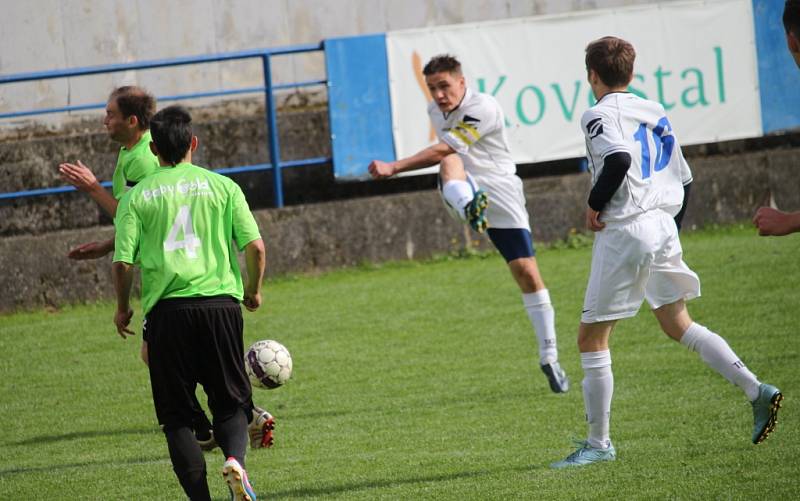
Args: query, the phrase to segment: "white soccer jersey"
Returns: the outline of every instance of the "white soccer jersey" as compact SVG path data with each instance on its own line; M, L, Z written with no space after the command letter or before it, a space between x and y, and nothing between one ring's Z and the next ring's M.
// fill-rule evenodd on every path
M628 152L631 157L631 164L621 185L603 209L601 219L606 222L624 220L655 209L661 209L673 216L680 210L683 199L683 184L691 181L691 173L664 109L659 103L643 99L631 93L617 92L604 96L598 103L583 114L581 124L585 137L590 170L593 184L597 182L607 156L617 152Z
M474 92L467 88L463 99L458 108L447 114L440 111L435 102L431 102L428 107L428 114L439 138L457 152L462 160L466 171L489 196L489 204L487 215L490 227L501 228L521 228L530 229L521 179L516 175L516 166L512 158L505 132L505 119L502 109L495 99L488 95Z

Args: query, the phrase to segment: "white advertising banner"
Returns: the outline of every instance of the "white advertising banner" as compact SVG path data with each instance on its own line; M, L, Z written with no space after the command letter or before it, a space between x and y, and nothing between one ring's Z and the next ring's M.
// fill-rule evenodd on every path
M630 91L663 104L682 144L706 143L762 135L758 80L751 0L668 2L669 3L570 14L387 33L387 47L395 145L397 158L408 156L436 141L425 110L430 99L421 69L432 56L448 53L458 57L470 88L495 96L505 111L508 138L517 164L583 156L585 152L579 117L594 101L586 76L584 53L587 42L610 34L630 41L638 52Z

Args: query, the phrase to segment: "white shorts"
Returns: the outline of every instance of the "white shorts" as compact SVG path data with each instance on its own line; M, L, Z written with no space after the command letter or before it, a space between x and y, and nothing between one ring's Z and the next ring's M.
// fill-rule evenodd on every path
M681 299L689 300L701 295L699 277L682 261L682 250L674 219L664 211L654 210L630 220L617 223L611 222L601 231L596 233L593 248L590 276L585 296L581 321L585 324L634 317L645 299L653 310Z
M529 218L527 210L522 180L516 174L484 173L471 173L480 188L487 192L489 203L486 214L488 219L489 228L517 228L530 230Z
M482 189L488 194L489 203L486 214L490 228L517 228L530 230L529 220L523 188L523 184L520 178L514 174L473 174L466 172L467 180L472 186L473 190ZM439 192L446 207L453 217L463 222L464 218L447 202L442 193L441 179L439 179Z

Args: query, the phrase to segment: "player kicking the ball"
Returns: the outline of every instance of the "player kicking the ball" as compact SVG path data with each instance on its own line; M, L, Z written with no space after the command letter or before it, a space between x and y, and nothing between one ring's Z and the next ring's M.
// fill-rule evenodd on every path
M610 439L609 422L614 382L609 347L609 337L617 320L635 316L644 299L649 303L663 331L671 338L698 354L704 362L742 390L752 404L754 419L752 443L761 443L774 428L782 396L777 388L760 382L719 335L691 320L684 302L700 295L699 277L682 261L682 250L673 216L679 211L683 197L682 166L685 160L662 105L626 92L633 75L635 52L630 43L615 37L604 37L587 45L585 59L589 82L598 103L582 115L581 127L584 133L593 185L586 213L587 226L595 235L590 273L579 330L578 343L584 375L583 386L585 409L589 427L588 439L564 460L551 464L556 469L616 459L616 451Z
M481 233L488 230L488 236L506 261L513 277L521 290L523 303L538 340L541 369L547 376L552 392L561 393L568 391L569 380L558 362L553 310L548 291L541 277L535 256L521 179L517 176L505 133L503 112L494 97L467 89L459 60L449 55L440 55L431 59L422 70L433 100L428 107L428 113L440 142L406 158L393 162L371 161L368 172L375 178L387 178L399 173L440 164L439 178L441 191L445 203L476 231Z

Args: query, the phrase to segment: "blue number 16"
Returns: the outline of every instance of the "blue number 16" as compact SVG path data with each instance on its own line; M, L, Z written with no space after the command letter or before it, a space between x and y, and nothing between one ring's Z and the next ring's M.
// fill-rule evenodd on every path
M674 138L671 125L666 117L662 117L658 122L656 127L652 129L651 133L655 145L656 155L654 166L654 171L657 172L663 169L668 165L674 146ZM641 123L633 137L637 141L641 143L641 160L642 178L645 179L649 178L651 174L651 167L650 148L647 133L647 124Z

